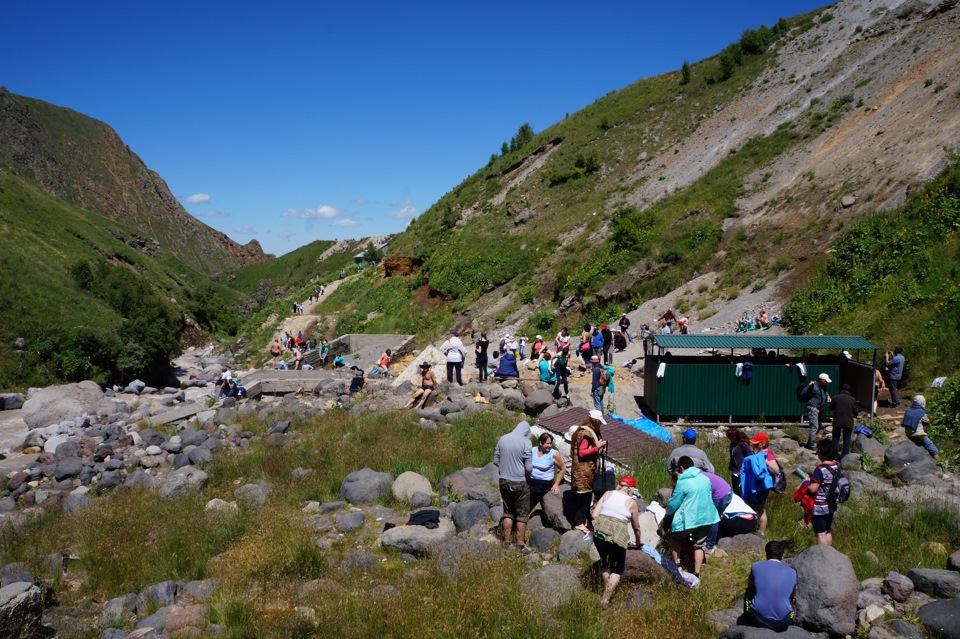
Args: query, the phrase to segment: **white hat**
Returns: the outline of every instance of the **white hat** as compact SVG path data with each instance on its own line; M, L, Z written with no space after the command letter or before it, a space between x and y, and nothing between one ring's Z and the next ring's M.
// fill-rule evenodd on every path
M568 442L572 441L573 436L579 428L579 425L572 425L568 430L563 436L563 439Z
M825 373L821 373L818 378L820 380L826 381L828 383L832 383L832 381L829 376Z
M595 410L590 410L589 415L592 418L600 421L600 423L605 425L607 423L603 417L603 415L601 411L594 409Z
M541 340L542 339L542 335L537 334L535 339Z

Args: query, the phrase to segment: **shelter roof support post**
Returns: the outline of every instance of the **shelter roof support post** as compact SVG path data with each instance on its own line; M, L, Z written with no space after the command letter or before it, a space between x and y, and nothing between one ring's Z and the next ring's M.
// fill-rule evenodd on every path
M877 357L877 350L874 348L872 365L873 371L873 378L871 381L871 393L870 414L871 420L875 419L875 408L878 400L877 389L875 379L876 375Z

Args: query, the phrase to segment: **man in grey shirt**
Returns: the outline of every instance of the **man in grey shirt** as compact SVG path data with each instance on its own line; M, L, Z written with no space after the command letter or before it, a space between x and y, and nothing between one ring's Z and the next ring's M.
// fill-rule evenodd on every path
M499 469L499 487L504 509L502 523L504 543L510 546L511 534L516 521L516 546L523 551L527 550L525 536L530 507L530 493L527 478L532 473L532 456L531 429L528 422L522 420L512 432L501 437L496 445L493 462Z
M678 464L680 458L686 456L690 457L696 467L703 471L714 473L714 467L707 456L705 452L696 446L697 432L693 428L689 428L682 432L683 445L673 450L668 459L667 464L667 468L672 477L675 481L681 471Z

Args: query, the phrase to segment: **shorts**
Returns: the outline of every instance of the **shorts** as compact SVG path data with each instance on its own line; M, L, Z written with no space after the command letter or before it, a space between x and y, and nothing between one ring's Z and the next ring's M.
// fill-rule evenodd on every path
M707 525L671 533L678 542L688 543L692 543L695 548L705 548L707 539L711 526Z
M765 506L770 490L765 490L757 493L755 497L757 501L744 500L756 513L758 520L765 510Z
M504 509L503 518L508 518L524 524L529 519L530 505L530 493L529 486L525 481L515 482L501 479L499 483L499 487Z
M627 549L605 540L594 538L594 543L600 557L600 564L603 570L608 570L614 574L621 575L625 572L626 562L626 555Z
M829 533L831 530L834 513L823 515L812 515L812 526L815 533L820 534Z

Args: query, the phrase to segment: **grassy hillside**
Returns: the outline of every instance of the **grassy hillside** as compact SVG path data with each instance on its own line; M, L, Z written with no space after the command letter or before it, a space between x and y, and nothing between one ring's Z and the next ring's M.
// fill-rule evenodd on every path
M59 380L91 377L105 381L123 374L146 373L126 361L136 348L149 347L151 329L140 335L125 335L127 319L146 314L146 307L157 313L153 327L166 317L173 334L161 338L179 340L181 309L199 315L212 304L234 305L240 296L214 283L162 249L140 241L139 231L93 214L52 197L32 181L7 169L0 170L0 267L6 275L0 293L0 387L12 389ZM26 353L14 353L10 343L20 336L26 339L30 350ZM177 344L158 345L165 352ZM148 360L153 356L139 353Z

